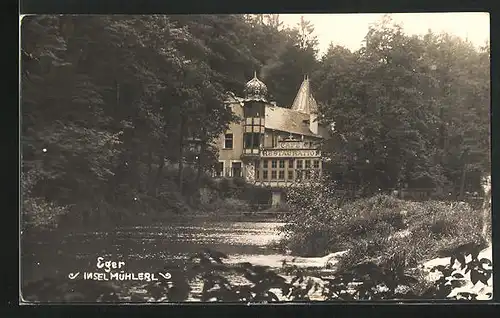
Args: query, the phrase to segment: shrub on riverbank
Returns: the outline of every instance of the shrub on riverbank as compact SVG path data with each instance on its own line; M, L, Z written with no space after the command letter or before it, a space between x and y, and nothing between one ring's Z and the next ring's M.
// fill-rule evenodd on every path
M219 198L231 198L245 201L252 206L265 205L269 203L271 199L271 192L269 189L254 185L246 182L241 178L223 178L214 183L213 188L216 192Z
M206 174L197 175L197 171L191 167L185 167L183 172L182 192L178 183L178 170L174 167L166 166L162 177L158 179L156 184L141 184L137 187L127 183L118 184L111 193L96 192L94 196L86 198L80 197L75 193L62 202L62 197L49 198L40 196L32 190L39 180L39 171L32 169L23 173L22 178L23 195L22 210L22 220L23 228L36 232L60 226L62 231L80 228L111 228L124 225L137 224L145 225L160 222L167 222L171 219L188 218L199 213L229 214L257 210L256 205L266 200L269 194L269 190L247 184L237 179L233 180L225 179L218 182ZM209 199L203 197L200 188L206 190Z
M294 254L309 256L320 256L341 250L350 250L341 259L338 266L342 268L348 268L358 263L370 260L380 262L397 252L403 253L407 265L412 266L437 256L444 254L456 247L470 242L485 247L487 242L481 237L481 212L471 208L467 203L450 203L435 201L415 202L402 200L386 195L378 195L368 198L364 198L339 206L333 190L323 185L314 185L291 190L288 201L292 211L284 220L289 223L281 228L286 236L280 245L288 247Z
M250 212L250 205L245 201L233 198L227 198L223 199L221 198L214 201L203 206L203 211L221 215L234 213L245 212Z

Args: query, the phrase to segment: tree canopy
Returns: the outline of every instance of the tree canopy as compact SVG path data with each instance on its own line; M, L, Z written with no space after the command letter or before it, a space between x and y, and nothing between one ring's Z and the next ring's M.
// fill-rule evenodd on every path
M318 101L322 104L323 120L328 123L335 122L336 135L325 147L326 153L331 156L332 172L345 182L351 182L372 190L397 188L401 186L444 189L463 192L464 188L474 191L480 190L480 176L490 171L490 149L489 110L490 106L489 51L487 47L476 49L471 43L447 34L435 34L431 31L422 37L403 34L402 27L387 19L370 28L365 38L365 45L354 53L342 47L332 46L322 58L320 67L313 78L316 82Z
M212 143L235 117L222 101L227 90L239 94L254 71L259 71L277 105L290 107L304 75L310 75L325 123L335 122L336 132L324 148L324 154L332 160L328 169L337 179L372 189L397 187L400 183L423 187L452 186L456 188L478 189L481 173L489 172L489 113L490 95L488 46L478 49L466 41L449 35L429 33L422 37L405 35L401 28L386 20L368 30L363 47L355 52L332 44L324 56L318 58L318 40L314 34L314 26L304 19L294 28L285 28L276 14L265 15L87 16L57 15L29 16L23 19L21 33L22 78L21 85L23 186L33 214L42 208L34 202L40 200L62 206L83 219L103 216L121 218L119 207L126 209L140 201L144 205L175 209L190 196L185 175L170 173L169 166L190 161L198 168L197 183L217 155ZM187 147L193 139L201 143L201 156L193 157Z

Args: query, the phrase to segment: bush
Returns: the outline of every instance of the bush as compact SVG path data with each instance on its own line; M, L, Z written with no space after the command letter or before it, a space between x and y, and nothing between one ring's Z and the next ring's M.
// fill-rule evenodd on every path
M301 255L314 256L321 254L325 251L336 251L337 247L334 243L338 235L330 224L345 224L344 220L346 216L342 212L339 208L339 203L340 199L335 195L335 191L323 183L318 184L306 185L301 185L287 189L286 200L286 204L288 208L288 213L283 216L283 221L287 224L279 228L285 237L281 245L286 246L296 253Z
M292 212L285 219L288 224L280 228L285 235L280 245L288 248L295 254L320 256L340 250L349 250L341 259L339 267L348 268L365 260L382 263L397 252L401 252L408 266L412 266L441 255L445 255L458 246L469 243L485 247L487 242L481 237L481 211L473 209L466 203L450 203L435 201L414 202L401 200L391 196L379 194L369 198L358 199L340 206L335 195L334 184L324 183L320 185L305 186L292 190L287 202Z
M405 222L408 226L406 236L398 236L398 229L393 227L388 223L372 221L368 231L370 235L360 235L356 233L351 234L360 236L356 239L351 238L352 247L343 257L340 264L345 267L352 266L352 263L369 257L372 261L383 262L390 255L399 252L404 253L406 265L412 267L438 256L446 256L459 245L471 243L481 247L486 247L486 242L480 234L481 223L477 221L479 211L472 210L468 205L456 204L451 205L440 202L429 201L418 203L419 209L411 209ZM354 219L352 224L357 224L360 220Z
M22 221L23 229L26 230L33 229L42 230L54 228L58 226L60 217L68 213L68 207L51 204L40 198L32 198L28 197L23 200L22 208L23 214Z
M250 207L248 203L242 200L231 198L224 199L218 199L211 203L204 205L203 208L205 212L211 212L215 214L228 214L242 212L247 212L251 211Z
M39 176L35 169L27 172L22 171L21 175L22 203L21 207L22 213L21 223L23 230L45 230L54 228L58 226L60 218L68 213L70 207L66 206L61 206L48 202L43 198L34 197L32 190L39 178Z

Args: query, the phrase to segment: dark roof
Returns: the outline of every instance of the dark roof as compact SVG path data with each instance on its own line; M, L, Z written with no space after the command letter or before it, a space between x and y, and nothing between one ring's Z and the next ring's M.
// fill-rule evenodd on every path
M265 118L265 128L280 131L314 137L321 138L329 138L330 134L328 128L318 125L318 134L314 134L310 129L309 121L312 116L310 114L316 113L318 109L317 104L311 92L309 78L305 77L303 82L300 87L291 109L270 105L266 103ZM240 103L241 105L248 100L260 100L265 102L265 97L257 98L262 95L261 91L268 91L264 84L254 75L253 79L247 83L247 87L253 88L248 91L254 91L253 86L255 86L256 93L251 96L246 96L246 98L241 98L230 92L227 93L227 103Z
M270 129L292 133L321 138L324 137L321 135L317 135L310 131L309 126L310 115L308 114L281 107L276 106L266 105L265 116L265 128Z

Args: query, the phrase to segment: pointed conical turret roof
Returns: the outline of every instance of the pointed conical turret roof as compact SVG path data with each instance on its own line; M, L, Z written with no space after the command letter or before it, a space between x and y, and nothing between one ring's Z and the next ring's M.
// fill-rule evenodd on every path
M308 76L305 76L293 103L291 109L298 112L309 114L313 112L317 112L317 104L311 92L309 79Z

